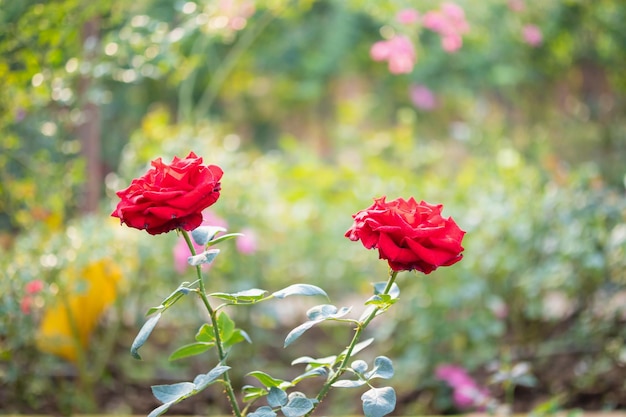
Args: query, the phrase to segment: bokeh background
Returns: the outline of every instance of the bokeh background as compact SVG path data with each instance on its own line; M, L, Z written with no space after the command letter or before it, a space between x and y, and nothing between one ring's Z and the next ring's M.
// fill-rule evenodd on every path
M181 240L174 234L155 236L122 227L109 216L117 201L115 192L146 171L151 159L186 155L190 150L224 169L221 198L205 216L247 238L227 243L207 274L209 290L231 292L256 287L273 291L301 281L325 288L335 305L352 305L360 312L374 282L386 279L386 266L375 255L343 237L355 212L370 205L374 197L410 197L441 204L466 232L464 261L426 276L407 273L400 275L401 301L368 332L378 340L363 355L386 354L397 368L392 383L398 394L397 416L474 410L480 405L463 398L440 371L445 364L465 376L466 386L499 403L543 416L562 409L606 410L626 408L626 197L626 3L620 0L458 0L453 2L385 0L150 0L85 2L77 0L0 0L0 412L145 414L159 404L150 394L149 385L184 381L213 367L210 355L169 363L166 357L180 345L191 342L204 317L194 301L180 302L165 316L136 362L127 351L147 312L194 273L181 262ZM327 324L283 350L283 337L303 320L308 301L282 301L231 313L255 343L235 348L230 360L242 365L233 376L238 384L249 383L243 374L261 368L279 376L297 372L289 364L296 356L333 354L346 345L351 329ZM171 409L177 414L229 413L219 389L210 390ZM333 391L324 405L328 415L360 414L358 394Z

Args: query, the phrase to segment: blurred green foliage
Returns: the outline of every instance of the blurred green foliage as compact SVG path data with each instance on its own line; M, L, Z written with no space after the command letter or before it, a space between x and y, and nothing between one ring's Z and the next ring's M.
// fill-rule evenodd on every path
M170 158L192 150L225 170L222 197L213 209L235 232L249 227L257 235L258 249L252 256L227 245L209 273L211 291L234 291L254 287L276 290L289 283L310 282L327 290L335 304L348 303L386 275L385 264L343 237L353 214L381 195L411 197L445 205L445 212L467 231L464 261L427 277L403 274L394 330L378 335L396 363L400 413L449 412L437 405L442 386L432 378L433 367L442 362L457 362L483 375L493 362L528 360L539 381L538 394L563 396L566 405L594 392L602 407L626 406L625 397L611 382L624 377L624 293L626 262L626 211L624 195L626 56L626 6L620 0L528 0L518 13L501 1L461 2L471 28L457 54L445 53L434 33L397 24L395 14L408 5L423 13L435 7L432 2L374 1L357 0L234 2L240 9L223 9L225 2L142 0L87 3L73 0L0 2L0 84L0 176L0 271L0 410L56 412L91 411L73 392L76 368L34 349L38 320L55 291L44 292L30 316L20 312L26 282L43 279L47 288L62 288L67 265L113 257L125 273L125 289L85 354L98 360L83 376L102 384L99 394L118 384L184 373L186 364L134 364L125 353L145 311L187 278L174 271L171 254L177 236L151 236L111 225L106 218L117 200L113 192L124 187L156 157ZM280 322L271 305L253 315L238 317L255 342L241 354L275 368L306 352L282 351L279 333L292 324ZM104 192L101 209L86 217L80 211L87 171L94 168L82 154L79 127L85 123L85 103L94 103L99 109ZM384 65L369 58L369 47L388 33L407 33L415 43L418 59L412 74L391 76ZM436 94L438 106L430 112L414 108L408 95L410 84L425 84ZM541 27L543 44L533 49L519 35L527 23ZM145 412L151 405L119 403L104 411ZM323 351L341 331L329 326L326 340L313 348ZM192 305L182 312L185 321L200 322ZM96 25L98 37L85 37L85 26ZM562 363L563 373L551 368L550 363ZM269 350L259 353L253 349L266 343ZM166 335L158 349L169 349ZM293 305L295 320L304 312Z

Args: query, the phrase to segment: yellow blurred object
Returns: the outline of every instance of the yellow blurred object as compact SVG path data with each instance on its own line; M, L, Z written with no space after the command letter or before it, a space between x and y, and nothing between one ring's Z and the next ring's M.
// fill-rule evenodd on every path
M88 265L78 274L74 271L67 271L71 274L64 289L57 294L56 302L45 311L37 336L37 346L41 351L54 354L73 362L77 362L79 355L78 349L86 350L91 335L105 309L113 303L118 293L118 283L122 276L120 268L109 259L102 259Z

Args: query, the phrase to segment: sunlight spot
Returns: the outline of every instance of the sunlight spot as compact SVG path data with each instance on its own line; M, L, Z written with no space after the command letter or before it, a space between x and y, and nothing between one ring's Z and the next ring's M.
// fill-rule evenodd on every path
M184 30L181 28L176 28L169 33L169 41L173 43L177 42L183 38L184 34Z
M53 254L45 254L40 257L40 263L42 267L47 268L52 268L56 266L58 262L58 261L57 257Z
M105 47L104 51L106 55L111 56L115 55L117 52L119 48L117 43L113 42L109 42Z
M149 21L149 17L145 15L137 15L132 18L131 22L131 26L136 27L143 27L147 25Z
M228 24L229 19L225 16L218 16L216 17L211 19L209 23L209 27L212 29L220 29L225 28Z
M43 135L50 137L55 135L57 131L57 126L55 123L51 122L44 122L42 125L40 130Z
M65 66L66 71L69 73L71 73L75 72L78 68L78 59L76 58L72 58L68 60Z
M38 87L43 83L44 79L44 77L42 73L36 73L32 78L31 82L34 87Z
M520 161L520 157L516 150L510 149L503 149L498 152L496 159L499 166L505 168L513 168L519 165Z
M144 54L146 58L151 59L155 58L158 55L159 51L159 47L155 45L152 45L146 49L145 54Z
M236 151L239 147L241 143L241 140L239 136L235 134L229 134L224 137L223 146L225 150L232 152Z
M194 12L197 8L197 4L193 2L189 2L185 3L182 9L182 12L185 14L190 14Z

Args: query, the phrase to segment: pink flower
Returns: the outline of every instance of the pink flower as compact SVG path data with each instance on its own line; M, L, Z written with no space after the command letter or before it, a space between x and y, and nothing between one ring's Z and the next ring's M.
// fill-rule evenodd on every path
M395 74L410 73L413 69L416 59L415 49L409 38L405 36L396 36L388 40L376 42L370 49L370 56L376 61L387 61L390 73Z
M410 87L409 94L411 100L415 107L419 109L428 111L434 109L437 105L437 101L435 96L433 92L427 87L419 84L415 84Z
M33 302L33 298L30 296L27 296L23 297L20 303L20 310L21 310L23 314L28 315L31 313L31 306Z
M450 2L446 2L441 5L441 11L448 21L450 26L452 26L457 33L466 33L469 29L469 24L467 23L464 11L461 7L454 3Z
M445 16L439 11L429 11L423 16L422 23L424 27L434 32L438 33L447 32L448 22Z
M451 53L455 52L461 48L463 42L462 35L469 31L469 25L466 20L464 10L456 4L451 2L442 3L440 10L433 10L426 13L422 19L422 23L425 28L430 30L439 34L441 38L442 47L446 52Z
M522 12L525 8L526 4L525 6L524 0L509 0L508 2L508 6L510 10L517 13Z
M242 232L243 236L238 237L236 241L236 247L239 252L243 254L248 255L255 253L257 249L257 240L255 232L251 229L242 229L241 234Z
M442 48L445 52L451 53L455 52L461 48L462 44L462 37L458 34L452 33L441 36L441 40Z
M24 287L27 294L35 294L39 292L43 289L44 285L43 281L42 281L38 279L28 282Z
M173 250L174 264L175 270L180 274L184 273L188 266L188 257L191 256L191 252L184 238L181 236L178 240ZM209 210L205 210L203 213L203 218L202 225L218 226L220 227L227 228L228 226L227 222L215 215ZM192 238L192 242L195 249L196 253L203 251L203 245L197 245ZM209 264L204 264L202 268L208 268Z
M397 13L396 18L396 20L400 23L405 25L409 25L415 23L419 20L419 14L417 10L408 8L410 9L404 9Z
M538 47L543 42L543 37L541 29L535 25L525 25L522 30L522 36L524 41L528 44L533 47Z
M435 376L439 379L445 381L453 390L453 399L456 406L463 409L472 408L483 409L489 400L489 393L485 388L481 388L471 377L464 368L453 365L439 365L435 371Z

